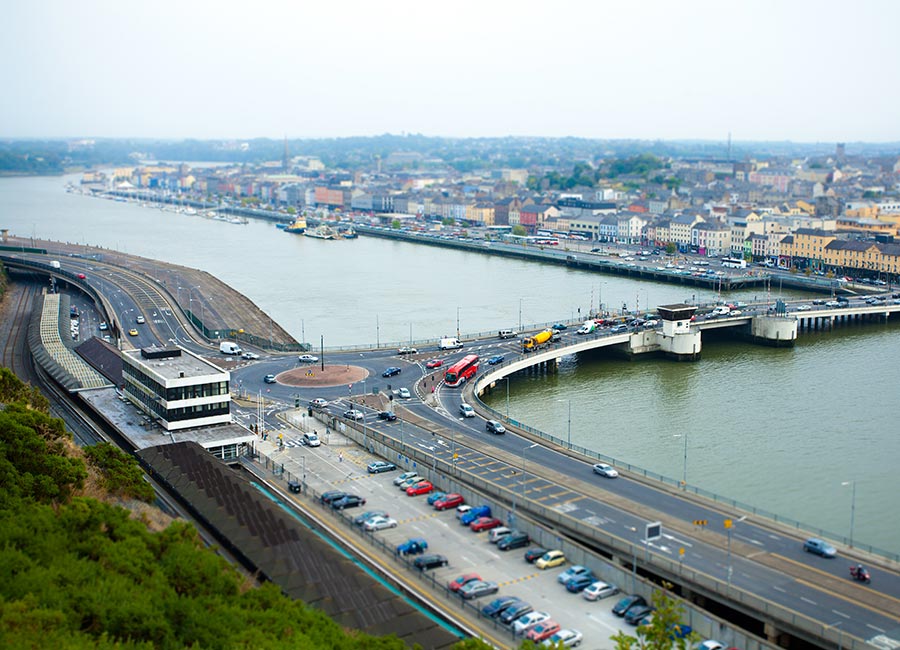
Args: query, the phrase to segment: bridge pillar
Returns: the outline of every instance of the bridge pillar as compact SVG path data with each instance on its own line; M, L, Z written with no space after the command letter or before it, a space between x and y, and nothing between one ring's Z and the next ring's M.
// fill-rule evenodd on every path
M777 347L788 347L793 345L797 337L798 327L798 321L792 317L788 318L781 316L756 316L751 319L751 338L759 342Z

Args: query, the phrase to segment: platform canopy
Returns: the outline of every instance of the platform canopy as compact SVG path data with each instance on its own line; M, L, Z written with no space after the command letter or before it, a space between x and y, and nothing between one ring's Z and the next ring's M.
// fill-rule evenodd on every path
M696 307L685 303L678 303L680 304L663 305L657 306L657 311L662 319L668 321L677 321L690 320L696 311Z

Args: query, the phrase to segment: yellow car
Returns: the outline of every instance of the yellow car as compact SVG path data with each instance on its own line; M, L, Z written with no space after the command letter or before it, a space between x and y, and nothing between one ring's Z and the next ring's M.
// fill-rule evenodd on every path
M130 336L138 336L138 330L134 328L131 328L128 333L129 333Z
M547 552L535 562L535 566L539 569L545 569L559 566L565 563L566 559L564 553L559 550L552 550Z

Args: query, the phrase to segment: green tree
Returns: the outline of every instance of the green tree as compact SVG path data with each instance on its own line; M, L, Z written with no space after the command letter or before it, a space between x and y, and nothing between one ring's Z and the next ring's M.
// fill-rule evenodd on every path
M455 219L451 217L443 217L441 221L442 225L449 226L453 226L455 223Z
M136 498L151 504L155 499L155 493L152 487L143 479L143 472L135 459L116 447L106 442L101 442L96 445L85 447L84 452L89 463L98 470L103 478L103 485L111 494L125 498Z
M397 230L401 228L401 221L398 219L393 219L391 223L391 228Z
M519 236L524 236L528 233L524 226L517 224L512 227L511 234Z
M615 644L616 650L669 650L673 649L684 650L691 648L700 641L700 637L694 631L684 635L680 623L683 613L683 608L679 602L668 596L665 592L660 590L653 593L651 599L654 610L649 623L640 625L636 629L635 636L629 635L621 631L611 637Z
M293 206L288 206L286 210L288 214L292 215L296 215L297 209Z
M669 255L673 255L676 253L677 249L676 245L674 243L670 242L666 244L666 253Z

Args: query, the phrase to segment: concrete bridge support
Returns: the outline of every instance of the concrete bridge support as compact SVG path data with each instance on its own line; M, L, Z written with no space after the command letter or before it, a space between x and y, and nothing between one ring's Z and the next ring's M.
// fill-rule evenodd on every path
M788 318L780 316L756 316L751 321L751 338L761 343L777 347L786 347L793 346L796 340L798 331L798 321L793 317Z

